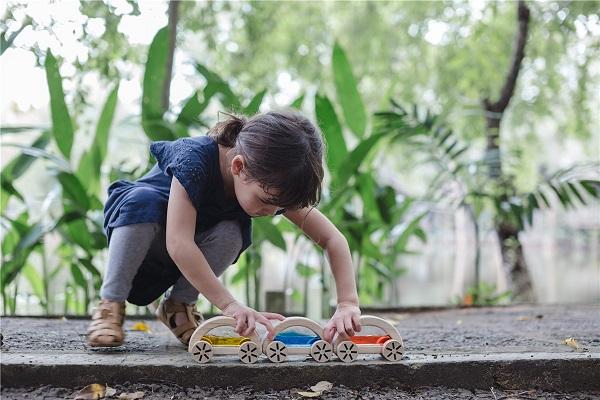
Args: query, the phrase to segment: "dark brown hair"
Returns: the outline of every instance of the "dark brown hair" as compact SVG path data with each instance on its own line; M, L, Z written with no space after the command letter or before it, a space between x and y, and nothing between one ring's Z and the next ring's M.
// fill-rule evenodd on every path
M252 181L257 181L268 194L277 189L277 194L268 199L269 204L288 209L297 209L316 205L320 200L323 176L323 150L324 146L320 130L309 120L301 114L291 111L273 111L247 118L241 115L226 114L230 118L217 124L207 133L221 145L235 149L234 154L243 156L247 174Z

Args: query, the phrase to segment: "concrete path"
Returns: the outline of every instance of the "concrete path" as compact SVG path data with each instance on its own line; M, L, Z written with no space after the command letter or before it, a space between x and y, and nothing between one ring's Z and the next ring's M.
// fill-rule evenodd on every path
M264 359L253 365L243 365L234 357L219 358L208 364L197 364L161 323L150 321L151 333L129 330L137 320L126 321L127 343L119 348L94 350L85 345L86 320L1 318L3 344L0 350L2 387L28 387L44 385L67 387L81 387L93 382L109 382L115 384L127 382L160 382L188 387L199 385L215 387L252 387L257 390L288 389L292 387L305 387L323 379L350 388L365 386L381 386L411 388L442 386L452 388L488 390L493 387L509 390L532 389L559 391L600 391L600 306L516 306L499 308L480 308L379 314L395 323L403 337L406 350L404 360L392 364L372 356L363 356L355 363L347 364L336 361L320 364L309 360L295 359L283 364L273 364ZM575 338L581 348L573 349L562 342L569 337Z

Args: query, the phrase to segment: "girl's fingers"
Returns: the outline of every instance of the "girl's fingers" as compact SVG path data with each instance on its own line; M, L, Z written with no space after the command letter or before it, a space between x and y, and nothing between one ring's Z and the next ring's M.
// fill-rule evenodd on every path
M325 340L330 343L332 342L335 331L335 328L333 324L329 323L328 323L324 329L324 340Z
M354 330L352 326L352 320L350 316L348 316L344 318L344 322L345 332L347 335L352 336L354 335Z
M261 312L262 315L268 319L279 320L283 320L286 318L282 315L277 313L267 312Z
M269 336L272 336L274 330L273 326L269 320L264 316L259 313L257 313L256 316L256 321L264 325L267 330L269 334Z
M335 324L337 332L344 340L347 339L347 336L345 332L344 322L343 319L339 318L337 320L336 318Z
M247 318L247 327L244 333L244 336L249 336L255 329L255 318L253 314L251 313L250 313Z
M356 314L353 314L352 317L352 321L354 329L356 332L360 332L362 328L361 324L360 323L360 316Z
M245 325L246 314L242 314L240 315L235 316L236 322L235 332L241 335L243 330L243 328Z

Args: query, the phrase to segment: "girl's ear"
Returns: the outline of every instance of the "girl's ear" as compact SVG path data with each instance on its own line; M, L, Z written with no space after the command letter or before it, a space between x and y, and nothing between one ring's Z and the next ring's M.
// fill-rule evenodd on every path
M233 175L236 175L245 174L244 167L244 163L243 156L238 154L232 159L231 164L231 171Z

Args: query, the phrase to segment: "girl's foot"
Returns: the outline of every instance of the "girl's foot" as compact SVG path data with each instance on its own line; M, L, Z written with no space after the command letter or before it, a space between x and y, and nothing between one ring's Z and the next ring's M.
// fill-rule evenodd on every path
M175 303L169 299L163 299L159 305L156 314L159 320L165 324L178 339L182 343L187 345L193 333L203 319L202 315L197 310L194 304Z
M122 327L125 315L125 302L115 302L102 299L92 314L92 320L87 331L87 344L92 347L113 347L122 345L124 340L124 333Z

